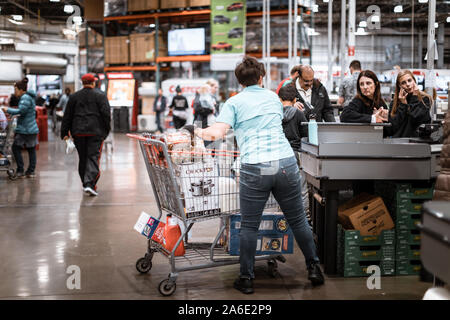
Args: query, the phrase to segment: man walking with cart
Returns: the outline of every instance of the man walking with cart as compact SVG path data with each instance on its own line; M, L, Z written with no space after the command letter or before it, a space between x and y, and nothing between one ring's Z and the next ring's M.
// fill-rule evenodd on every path
M70 96L63 118L61 128L61 138L65 140L72 136L79 156L79 165L78 169L85 194L92 196L97 196L96 186L100 176L100 172L99 163L104 140L108 135L110 131L111 112L109 103L105 94L99 90L95 90L95 77L91 74L85 74L82 78L83 88Z

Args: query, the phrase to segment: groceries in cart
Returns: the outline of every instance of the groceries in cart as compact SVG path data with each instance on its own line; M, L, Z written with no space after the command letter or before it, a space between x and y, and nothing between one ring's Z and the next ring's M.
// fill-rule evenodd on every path
M14 132L16 125L18 116L13 116L9 118L9 119L5 117L6 121L6 126L4 126L5 121L0 121L4 125L1 125L0 130L0 171L6 171L10 178L14 177L16 171L12 167L13 158L12 151L12 147L14 140Z

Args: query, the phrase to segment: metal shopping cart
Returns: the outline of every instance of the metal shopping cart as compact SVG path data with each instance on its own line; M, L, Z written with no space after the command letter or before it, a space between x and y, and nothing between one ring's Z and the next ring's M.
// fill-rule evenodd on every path
M214 158L211 150L198 151L175 151L162 135L135 135L129 134L128 137L138 139L159 211L158 221L162 218L163 211L178 218L184 226L181 230L181 235L172 251L167 250L164 245L151 239L148 242L148 247L145 256L137 260L136 269L141 273L148 273L152 267L152 260L154 253L158 252L169 259L171 270L168 278L161 281L158 288L160 293L164 296L170 296L175 292L177 276L181 272L209 268L239 263L239 257L230 255L227 249L230 244L227 238L226 232L229 227L229 219L232 214L239 212L239 186L234 180L240 178L236 172L233 179L227 177L233 160L238 156L237 152L222 150L214 150ZM190 242L188 235L194 224L211 219L221 219L218 233L211 243L197 242ZM277 273L277 261L286 262L284 256L277 252L270 254L256 255L255 260L267 260L269 275L274 277ZM272 210L277 211L278 205L272 196L266 204L266 210ZM175 252L183 240L186 253L182 256L175 256ZM178 141L182 143L187 141Z
M17 120L18 116L13 116L8 119L8 125L4 131L0 131L0 171L6 171L9 177L11 178L15 175L15 171L12 167L13 161L12 151L12 147L14 140L14 131L17 124Z

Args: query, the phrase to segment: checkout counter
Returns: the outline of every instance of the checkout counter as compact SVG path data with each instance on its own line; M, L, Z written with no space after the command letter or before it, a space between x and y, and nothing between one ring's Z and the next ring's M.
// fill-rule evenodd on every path
M308 183L313 189L314 199L311 204L314 232L317 236L317 245L319 257L324 264L324 272L329 275L337 274L337 225L339 198L339 190L351 190L353 182L365 180L416 181L429 181L437 177L440 171L439 161L442 145L438 144L421 143L419 139L412 140L408 138L396 139L383 139L383 127L390 124L317 123L317 131L314 139L317 144L310 143L307 137L302 139L301 156L301 161Z

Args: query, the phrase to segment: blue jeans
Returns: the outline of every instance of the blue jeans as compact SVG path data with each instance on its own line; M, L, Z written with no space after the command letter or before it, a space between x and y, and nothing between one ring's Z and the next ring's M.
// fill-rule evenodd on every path
M240 242L240 276L243 278L254 278L254 261L256 250L258 229L261 221L262 212L271 192L274 196L282 210L294 235L296 241L303 253L307 265L314 262L319 262L314 241L312 232L307 221L302 202L301 179L298 165L295 157L291 157L274 161L256 164L242 164L240 171L240 199L241 219Z

